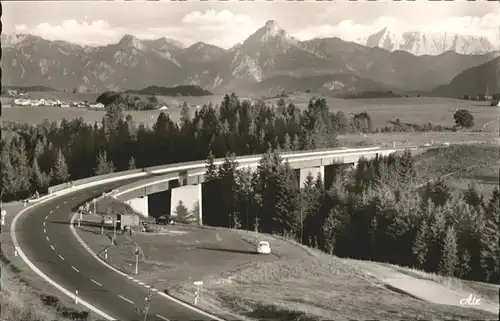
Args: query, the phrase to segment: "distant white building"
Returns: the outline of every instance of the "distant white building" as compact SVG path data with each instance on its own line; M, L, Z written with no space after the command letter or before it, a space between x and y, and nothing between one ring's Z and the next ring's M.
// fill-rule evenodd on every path
M99 103L95 104L91 104L90 107L93 108L98 108L98 109L106 107L103 105L105 104Z

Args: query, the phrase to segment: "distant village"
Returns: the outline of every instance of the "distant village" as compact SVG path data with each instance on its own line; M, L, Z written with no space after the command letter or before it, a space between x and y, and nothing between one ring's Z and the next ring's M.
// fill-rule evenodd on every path
M88 108L103 109L105 106L101 103L91 104L85 101L66 101L46 99L42 98L38 99L27 99L20 98L14 99L13 106L19 106L42 107L40 106L49 107L56 107L67 108L71 107L82 108Z
M71 101L55 99L39 98L29 98L27 93L17 90L9 89L5 91L5 96L16 97L11 104L14 106L41 107L77 108L90 109L104 109L105 105L101 103L91 103L87 101ZM169 107L165 105L158 105L157 109L165 111L169 110ZM190 105L191 108L199 109L202 107L199 105Z
M82 108L88 108L103 109L105 106L101 103L97 103L93 104L86 101L68 101L56 99L48 99L42 98L36 99L27 97L27 93L15 90L8 89L6 93L9 96L14 97L18 97L13 100L13 105L16 106L42 107L56 107L67 108L71 107Z

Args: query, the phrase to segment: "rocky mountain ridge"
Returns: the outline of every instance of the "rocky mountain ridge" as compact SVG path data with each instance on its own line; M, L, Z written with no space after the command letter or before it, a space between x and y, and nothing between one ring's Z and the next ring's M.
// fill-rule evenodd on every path
M437 86L448 83L457 75L468 68L476 66L497 57L498 52L479 55L462 55L450 51L434 56L416 56L403 51L392 52L379 48L372 48L334 38L313 39L308 41L300 41L291 36L274 21L269 21L240 44L228 50L200 42L187 47L175 40L163 37L155 40L143 40L126 34L118 43L95 47L77 45L63 41L51 41L32 35L2 36L3 55L2 59L3 83L7 85L42 85L59 89L71 90L82 86L91 91L144 88L152 85L171 86L186 84L198 85L211 91L237 91L243 88L261 88L267 86L266 91L278 91L283 87L274 80L287 78L287 82L294 87L306 87L312 78L315 85L331 93L371 90L375 88L391 89L429 90ZM313 91L319 88L308 88Z

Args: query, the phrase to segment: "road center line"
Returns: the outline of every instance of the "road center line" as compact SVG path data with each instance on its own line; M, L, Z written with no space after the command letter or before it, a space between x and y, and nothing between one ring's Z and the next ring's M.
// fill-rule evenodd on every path
M134 304L134 302L126 298L121 295L118 295L118 297L119 297L123 300L129 302L130 304Z
M139 285L145 285L145 283L143 282L138 282Z
M64 204L67 204L67 201L64 201Z
M73 197L72 200L76 200L77 197Z
M58 205L57 204L56 209L59 209L60 205Z
M44 228L43 232L44 230L44 234L46 234L46 229Z
M47 236L46 235L46 240L49 241L49 237Z
M73 266L71 266L73 270L77 271L75 272L80 272L78 269Z
M61 260L65 260L64 259L59 253L58 257L59 256Z
M48 216L49 215L45 216L45 219L43 220L47 220ZM52 211L51 210L51 212L52 212Z
M44 226L46 226L46 222L44 220L43 225Z
M170 320L158 314L156 314L156 318L157 317L161 319L166 321L170 321Z
M149 285L144 285L145 287L149 289L150 288L152 287Z
M103 285L93 279L90 279L92 282L99 286L101 286Z
M55 251L55 249L53 245L50 245L51 249Z

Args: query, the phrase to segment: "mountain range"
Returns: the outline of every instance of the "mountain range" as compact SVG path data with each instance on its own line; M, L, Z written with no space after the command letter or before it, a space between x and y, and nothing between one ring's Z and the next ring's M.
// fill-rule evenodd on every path
M447 51L453 51L457 53L469 55L485 54L491 52L500 50L499 43L493 44L488 38L474 35L461 35L442 32L399 32L390 28L386 27L364 39L360 39L357 43L370 47L376 47L385 49L389 51L403 50L416 55L436 55L441 54Z
M290 88L294 90L317 90L332 94L376 90L399 90L426 91L450 82L455 76L467 69L487 62L498 56L498 52L464 55L450 50L435 56L427 55L415 56L408 52L399 50L393 52L382 48L361 45L357 43L344 41L338 38L326 38L300 41L291 36L274 21L269 21L241 43L228 50L201 42L185 47L182 43L165 37L153 40L143 40L126 34L118 43L95 47L83 46L63 41L51 41L29 34L7 36L2 34L2 53L3 85L41 85L59 89L85 88L90 91L143 88L150 86L173 86L181 84L198 85L211 91L243 91L265 93L273 93Z

